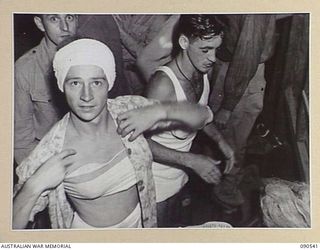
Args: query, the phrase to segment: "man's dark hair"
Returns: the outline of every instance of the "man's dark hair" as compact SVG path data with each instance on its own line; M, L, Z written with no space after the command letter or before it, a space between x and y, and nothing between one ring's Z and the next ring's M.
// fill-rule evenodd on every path
M207 14L187 14L185 15L181 15L177 28L177 32L179 36L180 35L183 34L189 38L195 38L206 39L211 38L214 36L221 35L223 31L223 25L220 19L219 20L219 15Z
M203 14L185 14L180 16L178 23L174 26L173 39L172 37L173 43L172 56L174 57L178 54L181 49L178 41L181 33L190 39L194 39L198 38L203 39L209 39L215 36L223 34L223 29L225 26L223 15Z

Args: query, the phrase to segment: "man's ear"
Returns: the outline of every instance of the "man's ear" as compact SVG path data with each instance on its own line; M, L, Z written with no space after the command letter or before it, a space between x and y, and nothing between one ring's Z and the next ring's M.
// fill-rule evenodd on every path
M182 36L181 34L178 41L180 46L183 50L187 49L189 45L189 40L187 36L186 38L186 36L182 34Z
M45 30L42 20L39 16L34 16L34 22L37 27L40 31L45 32Z

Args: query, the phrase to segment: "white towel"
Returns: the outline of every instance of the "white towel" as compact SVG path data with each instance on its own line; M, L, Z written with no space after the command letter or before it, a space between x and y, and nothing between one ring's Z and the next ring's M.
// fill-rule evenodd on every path
M113 54L109 48L103 43L96 40L90 39L80 39L72 42L58 50L55 55L53 62L53 67L57 81L59 89L63 92L63 85L67 74L71 66L86 65L93 65L98 66L103 69L104 72L108 81L109 89L108 87L109 92L113 87L116 75L115 66L115 60Z

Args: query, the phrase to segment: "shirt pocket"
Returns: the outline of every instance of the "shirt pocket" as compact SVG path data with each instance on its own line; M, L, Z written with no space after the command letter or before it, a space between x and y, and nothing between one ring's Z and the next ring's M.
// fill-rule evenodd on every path
M46 103L51 102L51 96L47 93L43 92L39 91L41 92L31 92L31 97L32 101L37 102Z
M254 82L254 84L251 84L251 81L247 89L247 94L249 94L264 93L266 83L265 80L261 80L257 82Z
M32 102L34 103L34 107L36 112L41 112L41 113L45 112L45 114L49 115L56 112L54 111L56 111L54 106L52 102L52 98L48 93L42 92L32 92L31 95Z

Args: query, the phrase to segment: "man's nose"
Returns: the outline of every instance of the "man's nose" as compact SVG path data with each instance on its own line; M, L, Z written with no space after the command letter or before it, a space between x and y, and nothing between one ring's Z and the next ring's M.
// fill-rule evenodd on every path
M80 99L86 102L88 102L92 100L93 98L92 91L90 86L86 85L87 86L83 86L82 89Z
M67 21L63 19L60 21L60 29L64 31L68 31L69 29L69 25Z
M212 51L209 55L208 59L212 62L216 62L216 52L214 51Z

